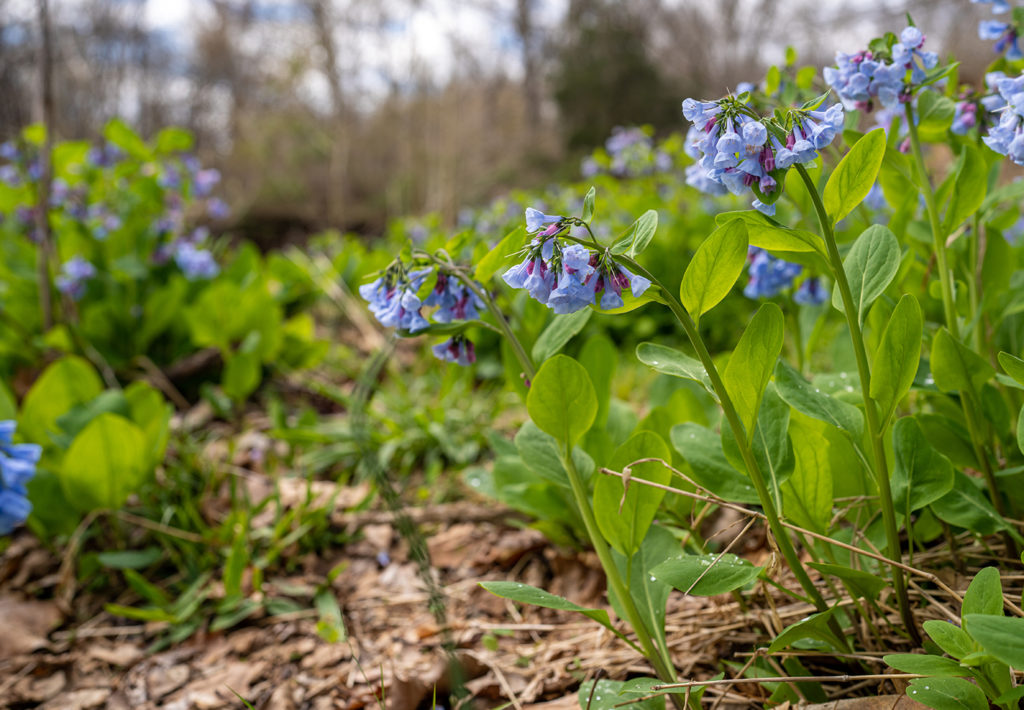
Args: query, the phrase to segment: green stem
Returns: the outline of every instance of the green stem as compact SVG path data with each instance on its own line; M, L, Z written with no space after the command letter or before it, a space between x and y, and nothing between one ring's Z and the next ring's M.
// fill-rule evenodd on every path
M675 682L677 677L667 649L660 644L656 644L632 598L628 587L620 575L610 550L601 533L594 515L587 487L575 465L570 445L565 445L560 454L564 468L568 475L570 487L592 545L604 570L610 589L619 600L629 623L632 627L647 659L651 663L660 679L670 683ZM674 703L681 708L681 700L673 696Z
M946 257L945 236L940 221L934 193L926 169L917 129L914 120L912 105L908 101L905 105L905 114L913 152L918 183L923 192L929 221L932 233L937 269L939 273L944 312L947 326L954 337L959 341L959 325L955 305L952 278Z
M870 394L870 370L858 312L845 271L832 228L831 220L824 207L816 186L802 165L796 164L796 168L807 188L819 220L835 281L844 305L844 312L851 337L860 380L866 420L871 446L873 462L872 470L877 484L887 540L887 553L890 559L898 562L901 558L899 535L889 477L882 429L876 405ZM893 584L903 621L915 642L920 642L908 596L903 571L893 564L891 570Z
M829 608L823 597L806 572L793 546L792 541L783 526L769 488L751 449L745 428L726 389L716 366L690 315L680 301L653 275L634 260L620 256L616 258L647 279L661 291L668 306L683 328L705 369L719 399L724 414L733 432L749 476L757 492L770 529L782 553L798 582L804 590L812 604L821 612ZM840 640L846 639L841 632L837 635Z

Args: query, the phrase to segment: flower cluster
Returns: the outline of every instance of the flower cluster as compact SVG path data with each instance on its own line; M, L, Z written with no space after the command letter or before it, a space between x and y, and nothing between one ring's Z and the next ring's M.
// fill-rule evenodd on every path
M744 295L751 299L764 298L770 298L791 287L795 278L802 272L802 266L775 257L768 252L760 248L751 246L748 252L748 270L749 280L744 290Z
M983 40L994 40L995 44L993 48L996 53L1005 54L1006 58L1012 61L1024 58L1024 53L1019 43L1019 30L1015 22L1011 21L989 20L983 20L979 22L978 31L979 38ZM993 4L993 14L1002 14L1012 9L1006 0L971 0L976 4Z
M1012 79L1004 77L996 80L996 85L1000 97L1005 102L998 123L990 129L988 135L983 138L985 144L998 153L1008 156L1011 160L1019 165L1024 165L1024 75Z
M432 271L429 267L407 272L401 264L395 264L373 282L360 286L359 291L360 295L369 302L369 309L382 325L401 329L414 333L426 328L430 325L420 312L424 304L417 295L420 288Z
M921 84L927 77L927 71L935 68L938 63L938 54L922 50L926 38L917 27L909 26L901 32L899 39L886 48L875 51L866 50L851 54L836 52L836 67L826 67L823 73L825 80L848 106L861 110L872 111L875 99L884 107L891 108L910 100L913 88Z
M211 279L219 275L219 267L210 250L198 248L190 241L181 241L176 246L174 253L175 262L184 275L188 280Z
M81 299L85 292L87 282L96 276L96 268L92 263L77 255L63 264L62 272L55 280L58 290L76 301Z
M424 306L438 306L437 310L431 314L431 318L437 323L450 323L454 321L475 320L479 318L479 309L484 308L484 303L471 289L458 279L439 271L434 288L430 294L423 302Z
M719 190L704 190L715 195L722 187L739 196L747 189L752 190L756 198L752 206L768 214L774 214L774 206L785 171L795 164L812 164L818 156L819 151L831 143L844 125L843 105L835 104L824 110L799 109L790 111L783 125L754 117L746 106L732 96L712 103L688 99L683 102L683 114L693 125L687 141L698 156L696 167L703 172L687 171L687 183L700 188L718 184Z
M451 362L464 366L468 366L476 361L475 347L472 342L461 335L456 335L449 339L432 347L432 353L440 360Z
M671 171L674 167L674 162L670 154L664 150L656 147L646 131L638 127L625 128L617 126L605 143L605 156L600 151L583 159L581 166L582 177L589 178L605 172L619 178L635 177Z
M34 475L37 463L41 455L41 446L34 444L14 444L13 439L17 423L13 421L0 421L0 534L9 534L16 526L24 521L33 508L27 498L27 484Z
M593 304L606 311L624 306L622 295L627 287L633 295L639 297L650 287L650 281L642 276L634 274L616 262L609 253L599 254L578 243L564 244L555 236L567 226L562 216L545 214L528 207L526 214L528 232L539 232L527 248L525 260L506 271L502 277L510 287L526 289L530 296L559 314L573 313Z

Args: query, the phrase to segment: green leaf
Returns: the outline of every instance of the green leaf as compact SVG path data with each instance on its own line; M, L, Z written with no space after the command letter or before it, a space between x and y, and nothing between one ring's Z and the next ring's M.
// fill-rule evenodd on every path
M963 667L955 661L941 656L920 654L890 654L883 657L882 661L899 672L932 676L947 677L966 677L971 675L971 671Z
M163 558L163 551L156 547L150 547L140 550L107 551L98 554L97 559L104 567L115 569L144 569Z
M689 466L691 476L695 482L703 488L724 499L732 502L758 504L760 500L748 477L738 472L730 463L723 452L720 436L711 430L691 422L687 422L673 427L671 431L672 444Z
M863 415L857 407L834 398L814 387L804 379L802 375L781 359L775 367L775 382L779 395L796 410L810 417L834 425L857 441L863 436L864 422Z
M944 135L950 126L955 115L955 105L952 100L933 91L923 91L918 94L918 128L923 141L944 140Z
M88 402L97 396L103 389L99 376L88 362L75 356L67 356L51 364L38 378L23 401L18 430L25 440L45 444L50 441L50 434L57 431L57 419L74 406Z
M680 298L685 307L696 320L716 305L729 293L747 262L748 241L745 228L741 220L733 220L718 228L698 247L684 274L680 288Z
M119 119L113 119L107 123L104 129L104 137L112 143L122 149L133 157L146 161L152 157L150 149L145 143L126 123Z
M481 587L499 597L514 601L557 610L578 612L609 629L614 630L607 611L603 609L587 608L576 604L564 598L535 587L517 582L497 581L479 582Z
M985 197L988 182L987 177L988 167L980 150L968 143L964 143L956 169L956 176L943 224L944 233L948 234L979 209Z
M1023 405L1018 415L1016 435L1018 447L1024 453L1024 407Z
M587 681L581 684L578 694L578 703L581 710L612 710L617 708L623 701L621 694L626 691L625 682L602 679L597 681ZM627 707L639 710L665 710L665 698L663 694L640 702L632 703Z
M649 571L679 551L679 542L671 532L661 526L652 526L641 545L631 557L624 556L616 551L612 552L615 564L644 623L651 632L660 648L665 642L665 620L666 604L672 590L670 585L652 576ZM609 599L616 613L622 618L627 618L624 607L613 591L609 590Z
M0 381L0 420L13 420L17 418L17 405L13 395L8 387L4 382Z
M482 283L486 283L505 265L510 262L524 238L525 230L524 226L519 226L508 234L484 256L480 259L474 272L474 279Z
M578 358L580 363L587 371L592 381L598 400L598 410L595 422L598 427L603 427L607 420L613 380L618 362L618 351L613 343L607 335L600 333L589 338L581 348Z
M596 188L592 185L584 197L582 209L581 220L585 222L590 222L595 212Z
M534 378L527 396L527 410L535 424L562 444L572 447L592 425L597 413L597 397L586 370L574 360L564 355L555 355L544 363Z
M742 587L756 579L764 568L753 565L749 562L730 553L720 555L680 555L669 559L649 570L651 575L681 591L697 596L713 596L729 592Z
M593 313L590 309L585 308L573 313L556 315L538 338L532 349L531 356L534 362L541 363L560 351L569 341L583 329Z
M948 677L942 678L931 677L911 680L907 688L906 693L909 698L936 710L987 710L990 706L984 692L976 685L964 679ZM923 95L928 95L932 92L923 92Z
M631 556L640 546L644 539L665 494L665 490L633 482L625 489L623 479L616 476L602 475L595 481L594 496L594 510L601 533L614 548L627 557ZM671 463L671 451L666 443L655 433L648 431L639 431L618 447L611 458L609 467L613 470L623 472L633 462L643 458L656 458ZM672 475L671 471L660 463L646 462L632 466L631 478L669 485Z
M961 659L974 652L974 644L965 631L955 624L941 620L929 620L922 623L923 629L934 642L938 645L941 650L957 659Z
M615 255L626 254L631 258L635 258L647 247L655 235L658 223L658 213L653 210L649 210L641 216L611 248L611 253Z
M541 430L532 422L527 421L516 435L514 442L520 457L527 467L543 479L561 486L568 487L567 475L561 461L559 445L555 439ZM594 461L583 451L577 447L573 452L573 458L577 468L585 479L594 471Z
M67 498L78 510L85 512L96 509L116 509L122 506L129 495L137 490L149 472L145 438L141 430L129 420L116 414L104 413L96 417L76 436L63 460L60 477L62 487Z
M863 323L869 307L879 295L883 293L898 271L901 258L901 252L898 240L891 230L882 225L875 224L869 227L858 237L843 263L850 287L852 302L856 310L859 322ZM833 291L832 303L839 311L844 311L844 304L840 290L836 287Z
M762 397L782 347L784 336L784 317L780 308L771 302L760 307L748 325L729 359L722 376L725 387L745 428L745 435L749 443L753 433Z
M157 390L143 381L136 381L124 389L124 396L129 406L131 420L141 429L146 439L148 467L152 469L162 462L170 433L170 421L174 411L173 406L165 401L162 394Z
M1024 360L1005 352L999 352L998 357L998 361L1006 373L1022 386L1024 386Z
M901 399L909 392L919 365L923 327L923 320L920 307L914 295L906 294L899 301L882 335L881 342L875 354L871 372L870 395L877 403L881 411L883 421L887 421Z
M832 608L826 611L813 614L789 626L780 633L769 646L769 653L774 653L787 647L798 641L806 639L813 639L827 643L838 649L844 648L844 643L835 637L829 627L829 622L836 609Z
M939 499L952 489L954 481L954 468L947 458L934 449L913 417L905 417L898 420L893 427L893 440L895 463L892 475L892 495L896 511L907 515Z
M643 363L664 374L694 381L701 385L717 401L717 396L714 390L709 377L702 363L670 347L648 342L643 342L638 345L636 349L637 358Z
M838 222L861 203L875 183L885 153L886 143L885 129L877 128L868 133L856 143L836 167L826 185L823 194L823 200L826 211L834 223Z
M797 415L790 418L789 431L795 459L794 471L781 487L784 512L796 523L820 533L826 533L831 520L833 503L833 490L832 469L830 461L830 442L822 431L824 424Z
M339 605L333 589L327 587L316 594L314 601L319 617L316 627L319 636L328 643L344 642L347 638L347 633Z
M773 252L817 253L825 256L827 252L823 241L820 236L805 230L792 229L755 210L746 210L722 213L716 216L716 224L723 226L733 221L741 221L746 228L749 244Z
M225 393L234 400L240 402L244 400L257 389L262 377L262 364L259 355L255 352L243 352L239 351L226 355L226 361L222 377L222 385Z
M881 591L888 587L888 581L884 578L874 574L840 565L808 562L808 566L820 572L840 579L856 594L871 600L877 600Z
M936 387L943 392L977 392L981 386L995 375L995 369L983 358L958 341L944 328L940 328L934 336L930 358L931 371Z
M984 614L1001 616L1003 612L1003 593L998 569L994 567L985 567L979 571L969 585L964 595L961 613L962 619L966 619L967 615L974 614Z
M940 520L980 534L989 534L1010 529L1008 525L968 476L956 470L952 490L931 505L932 510Z
M795 460L788 432L791 408L778 394L775 387L769 384L766 388L761 404L755 429L751 442L751 447L759 469L767 479L770 487L774 490L789 478L795 466ZM731 427L725 426L721 430L722 447L727 459L741 474L748 475L745 462Z

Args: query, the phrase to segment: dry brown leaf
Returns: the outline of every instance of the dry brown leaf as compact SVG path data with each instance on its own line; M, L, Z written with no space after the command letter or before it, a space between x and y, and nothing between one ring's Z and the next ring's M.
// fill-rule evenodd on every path
M4 619L4 629L0 637L0 659L5 659L48 646L47 634L61 622L62 616L54 602L26 601L13 596L1 596L0 601L0 619Z

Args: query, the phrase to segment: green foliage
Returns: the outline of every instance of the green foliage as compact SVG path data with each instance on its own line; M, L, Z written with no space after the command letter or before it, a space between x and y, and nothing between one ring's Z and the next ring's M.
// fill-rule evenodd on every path
M823 191L823 199L825 210L835 223L853 211L866 197L875 181L885 154L886 134L883 129L877 128L868 133L856 143L835 168Z
M784 336L784 318L780 309L772 304L766 304L759 309L745 330L729 360L722 377L727 391L734 402L748 441L752 439L760 402L782 347Z
M733 220L715 230L697 250L683 277L680 289L680 299L686 309L697 319L716 305L729 293L746 263L748 245L745 228L740 220Z
M901 254L898 240L891 230L881 225L872 225L859 236L843 263L850 286L852 301L857 310L858 320L863 323L871 304L882 294L896 275L899 268ZM832 304L842 312L845 307L840 293L838 289L833 292Z
M562 355L556 355L545 362L533 380L527 399L527 408L534 423L543 431L556 439L560 444L572 447L590 427L596 417L598 404L595 390L585 369L572 359Z

